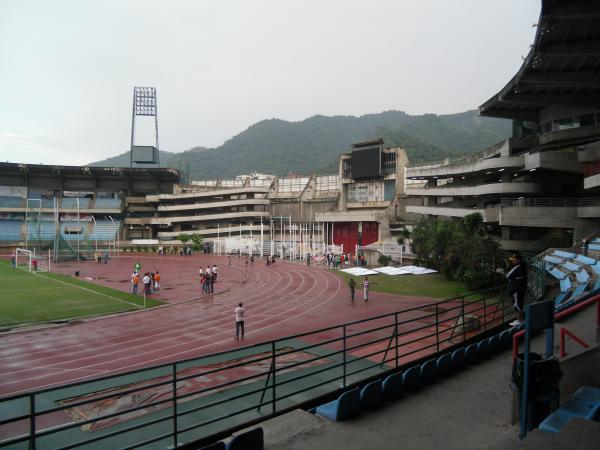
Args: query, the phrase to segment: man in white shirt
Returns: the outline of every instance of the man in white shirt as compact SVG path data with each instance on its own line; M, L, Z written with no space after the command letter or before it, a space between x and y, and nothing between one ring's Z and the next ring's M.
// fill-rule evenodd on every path
M238 306L234 311L235 315L236 329L236 334L235 339L239 339L240 337L240 328L241 330L241 337L243 340L244 336L244 315L245 309L241 301Z
M216 282L217 280L217 276L218 272L217 265L215 264L212 269L213 277L213 281Z

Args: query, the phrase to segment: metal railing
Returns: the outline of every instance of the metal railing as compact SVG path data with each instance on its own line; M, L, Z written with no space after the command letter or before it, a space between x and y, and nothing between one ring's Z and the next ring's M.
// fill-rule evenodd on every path
M106 377L0 398L0 447L23 448L68 449L92 445L102 448L165 448L199 440L219 439L236 430L317 401L348 387L398 370L417 361L443 354L473 338L502 325L512 316L512 305L506 295L505 285L441 301L250 346Z

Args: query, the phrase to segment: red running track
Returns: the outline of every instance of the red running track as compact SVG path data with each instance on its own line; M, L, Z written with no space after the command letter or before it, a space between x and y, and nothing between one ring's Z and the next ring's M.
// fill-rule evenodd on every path
M130 290L130 277L135 261L142 263L142 272L160 270L162 290L160 297L168 302L167 306L86 320L66 325L44 327L35 330L0 333L0 396L92 378L203 355L296 334L403 309L432 302L428 297L403 297L371 292L368 304L362 301L362 292L357 289L357 299L354 304L350 301L348 290L337 276L322 268L280 261L273 267L267 267L260 258L246 267L246 258L232 258L230 267L226 257L211 255L197 255L190 257L127 256L111 260L107 265L87 261L59 264L52 270L72 274L76 270L94 282L123 290ZM220 267L214 295L206 296L201 294L197 275L198 269L216 263ZM241 300L246 308L246 339L240 342L234 340L234 309Z

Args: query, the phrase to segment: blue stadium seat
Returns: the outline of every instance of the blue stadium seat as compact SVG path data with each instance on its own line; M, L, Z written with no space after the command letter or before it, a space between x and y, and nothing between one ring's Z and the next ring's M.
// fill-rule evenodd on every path
M500 347L504 349L505 348L507 348L511 346L511 341L512 337L510 329L506 329L500 333Z
M392 399L396 397L401 394L403 388L402 379L402 373L398 372L390 375L386 377L383 381L382 386L383 395L385 399Z
M583 264L593 266L591 265L595 265L597 263L596 259L579 254L578 254L575 259L575 261L576 261Z
M561 292L566 292L570 290L572 286L570 279L568 277L561 280L560 281L560 288Z
M561 258L571 259L575 258L576 254L575 253L558 250L555 250L552 254Z
M588 248L590 249L588 250L600 251L600 243L591 243Z
M582 268L581 266L570 261L568 261L561 265L561 267L571 272L577 272L581 270Z
M596 403L594 404L571 397L568 401L546 418L539 426L540 430L551 433L557 433L561 431L564 426L574 418L580 418L588 420L595 420L600 412L600 403Z
M466 347L465 352L465 365L472 364L477 360L478 356L477 348L477 344L475 343Z
M571 397L583 400L594 403L600 403L600 388L585 386L581 386Z
M577 285L576 289L572 292L571 296L567 299L567 302L576 299L582 295L587 287L587 282L585 282L585 283Z
M437 376L443 376L448 375L452 370L452 355L449 353L447 353L437 358L436 366Z
M263 429L259 427L244 433L239 434L233 437L227 445L227 450L264 450L264 436Z
M556 268L551 269L553 270L548 271L548 273L558 280L560 280L564 279L567 275L563 272L560 270Z
M202 447L197 450L226 450L226 446L224 442L221 441Z
M561 264L563 261L563 259L558 257L549 255L545 255L543 258L543 260L552 264Z
M554 299L555 308L559 306L562 303L569 293L568 291L564 292L560 292Z
M600 261L595 264L591 266L592 271L597 275L600 275Z
M413 366L405 371L402 375L402 381L403 387L405 391L415 389L419 387L420 381L420 366Z
M598 276L594 285L592 288L592 292L596 292L596 291L600 290L600 276Z
M590 278L590 276L583 268L582 270L576 273L577 282L580 284L589 282Z
M488 347L489 353L496 353L500 348L500 336L501 335L497 334L496 335L492 335L488 340Z
M465 351L464 347L462 347L452 352L452 366L453 370L459 370L463 368L465 363Z
M488 355L489 347L489 343L488 339L480 340L477 344L477 352L478 358L482 358Z
M420 376L421 382L425 384L429 384L433 382L436 376L436 359L430 359L421 364L420 369Z
M355 388L340 395L340 397L333 401L319 406L315 409L315 413L321 416L329 419L333 421L342 421L360 414L360 405L361 401L360 396L360 388Z
M367 384L360 390L360 400L361 408L364 410L377 409L383 402L382 380L378 380L374 381Z

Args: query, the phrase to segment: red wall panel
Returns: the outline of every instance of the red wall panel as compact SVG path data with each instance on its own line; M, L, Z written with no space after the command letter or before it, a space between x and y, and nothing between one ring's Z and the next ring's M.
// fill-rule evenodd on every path
M350 253L354 254L356 245L358 244L358 222L335 222L333 225L333 243L336 245L343 245L344 253ZM362 222L362 245L368 245L378 240L378 222Z

